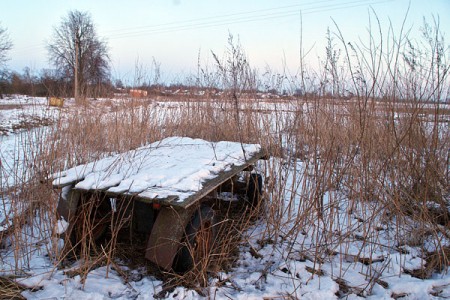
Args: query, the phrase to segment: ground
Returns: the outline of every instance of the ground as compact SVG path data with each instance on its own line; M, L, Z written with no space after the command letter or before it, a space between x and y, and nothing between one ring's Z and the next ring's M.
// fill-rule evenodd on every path
M132 269L118 262L112 266L101 266L91 271L85 279L68 271L76 269L77 263L61 269L52 254L55 248L61 247L61 240L50 240L48 232L54 229L28 224L22 233L27 239L27 249L13 249L14 242L20 236L8 237L0 235L2 246L0 253L0 274L5 275L15 275L16 281L29 289L23 291L22 296L28 299L153 299L156 294L171 299L201 299L205 298L226 299L331 299L335 298L360 299L439 299L450 298L450 276L445 268L420 277L416 271L425 265L424 246L430 253L439 245L450 244L448 237L437 235L425 236L421 246L410 242L398 243L400 237L410 241L414 222L397 224L395 216L387 216L378 213L382 208L375 202L355 202L339 189L326 191L323 195L323 215L318 215L314 212L306 213L311 206L302 200L302 187L294 177L308 172L308 165L302 160L284 161L282 157L272 157L266 165L259 166L261 174L268 173L264 168L277 168L282 179L286 184L280 192L283 197L266 199L273 209L265 212L242 233L242 239L236 263L228 270L209 274L207 287L193 288L178 286L162 294L163 281L137 267ZM19 153L24 135L35 129L49 126L70 108L70 101L61 109L47 106L46 99L21 96L10 96L0 102L0 149L2 189L17 185L13 173L17 175L20 169L22 157ZM10 199L1 195L0 223L6 231L5 221L14 213ZM176 102L167 105L162 102L160 106L177 106ZM275 206L271 201L279 201Z

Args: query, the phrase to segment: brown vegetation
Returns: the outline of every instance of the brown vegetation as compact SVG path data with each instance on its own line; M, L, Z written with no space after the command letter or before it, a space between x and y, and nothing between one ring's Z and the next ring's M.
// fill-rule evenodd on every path
M362 48L346 43L339 31L336 37L343 43L345 60L334 56L332 47L328 50L327 66L321 75L305 73L300 85L306 96L272 101L263 101L254 94L246 92L256 85L242 49L230 39L231 49L224 63L216 57L218 72L215 82L220 81L226 94L219 99L206 94L201 101L186 99L176 102L123 99L121 106L107 114L88 107L72 109L68 115L43 135L37 137L39 148L31 150L30 179L11 190L2 189L0 197L31 205L30 215L22 215L28 222L34 222L32 216L46 216L38 225L52 231L57 221L53 213L57 198L48 182L49 175L65 168L95 160L108 154L126 151L171 136L186 136L215 141L228 140L260 144L268 149L276 159L267 161L264 166L266 207L261 212L267 227L260 244L289 242L303 253L287 253L318 264L311 272L319 272L321 262L331 256L338 255L369 266L380 258L362 255L352 256L345 252L350 241L360 240L365 247L379 248L382 226L395 226L389 247L400 249L405 245L421 247L425 262L419 277L428 277L432 272L446 269L449 263L449 248L439 242L450 237L450 215L447 207L450 193L449 159L450 155L449 108L440 102L449 96L448 65L440 46L439 27L427 33L435 37L413 65L408 53L413 46L392 37L395 48L384 49L381 41ZM214 272L216 267L232 267L237 245L245 244L245 233L251 223L247 215L224 223L233 229L219 235L221 239L211 257L205 258L212 263L196 274L188 274L183 279L188 285L194 280L205 284L206 270ZM335 224L338 205L346 200L349 215L368 204L372 211L360 210L361 223L358 228L347 227L343 224ZM86 248L85 256L86 270L101 263L114 264L114 245L96 253ZM22 239L18 225L12 245L17 251L16 271L25 267L22 260L28 241ZM320 239L313 248L298 244L305 232L313 233ZM368 293L379 278L374 268L372 284L362 291ZM352 99L341 100L346 89L354 92ZM63 260L55 247L53 252L55 263ZM425 240L435 242L433 252L426 247ZM252 254L258 256L259 246L250 245ZM333 100L325 97L326 93L332 93ZM346 74L337 73L341 68ZM314 94L305 92L322 91Z

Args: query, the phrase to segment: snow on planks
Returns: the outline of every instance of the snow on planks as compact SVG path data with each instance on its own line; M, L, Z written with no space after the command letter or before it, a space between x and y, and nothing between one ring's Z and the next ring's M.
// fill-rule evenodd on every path
M184 137L170 137L143 147L120 154L107 157L97 161L77 166L53 175L53 187L59 188L73 184L75 189L85 191L101 191L112 197L121 195L147 202L158 202L165 205L188 207L211 192L219 185L265 156L259 145L225 141L217 142L212 142Z

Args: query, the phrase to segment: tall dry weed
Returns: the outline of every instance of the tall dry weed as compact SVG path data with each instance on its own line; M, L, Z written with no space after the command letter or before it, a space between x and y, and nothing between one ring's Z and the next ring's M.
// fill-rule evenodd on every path
M266 205L262 213L262 219L266 226L259 245L290 243L287 255L301 255L319 265L336 252L348 258L352 242L361 241L361 252L352 258L366 263L379 258L372 256L385 240L379 227L384 224L395 225L388 247L397 249L406 244L422 247L426 273L445 268L449 264L448 248L440 242L443 236L448 238L450 216L447 208L450 194L449 161L450 154L449 109L442 101L449 98L448 53L438 23L424 25L424 44L415 44L403 28L397 37L391 27L384 36L377 16L371 15L375 20L375 27L371 25L367 44L348 43L337 27L335 33L329 31L324 70L309 73L304 67L300 76L287 83L303 92L302 96L278 100L265 100L258 98L256 77L241 46L230 36L226 57L222 59L215 55L216 69L200 81L215 88L220 85L224 92L221 96L206 94L201 100L187 97L176 101L157 101L153 99L114 99L115 106L73 108L53 126L18 146L24 149L27 177L19 178L17 186L2 189L0 197L11 200L13 210L10 218L24 218L14 221L10 245L17 260L12 270L27 268L24 262L37 242L22 232L31 224L55 239L56 218L54 214L57 198L49 183L49 176L55 172L111 154L126 151L171 136L186 136L214 141L225 140L262 144L274 158L263 163L265 181ZM242 242L243 233L253 224L247 214L247 219L229 220L232 230L221 234L223 240L233 242L220 244L212 259L218 265L230 267L234 262L233 252ZM97 259L113 263L115 251L113 244L96 253ZM62 260L56 243L48 251L56 262ZM435 240L435 249L426 249L424 241L431 237ZM93 253L86 242L84 254L86 261ZM369 267L368 276L376 276L378 269ZM339 208L344 205L347 210L345 216ZM371 250L369 256L362 252L362 248ZM29 210L24 215L23 202ZM341 269L336 272L341 276L345 271ZM203 269L199 276L205 281Z

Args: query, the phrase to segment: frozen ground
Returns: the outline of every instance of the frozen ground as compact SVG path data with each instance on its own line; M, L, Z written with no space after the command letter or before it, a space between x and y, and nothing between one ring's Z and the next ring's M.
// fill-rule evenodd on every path
M0 99L0 136L5 135L39 126L43 126L51 124L58 116L59 112L56 108L47 106L47 99L42 97L30 97L17 95L15 96L7 96L3 99Z
M410 275L424 263L419 247L405 246L399 247L391 237L398 234L406 239L411 238L409 229L396 227L395 219L386 219L376 216L380 208L376 203L354 204L338 191L328 191L324 197L324 216L320 218L312 213L301 224L297 214L307 207L301 201L302 187L288 184L283 192L285 201L279 204L280 234L275 236L270 233L274 224L267 224L267 219L261 218L246 232L236 265L231 271L212 275L209 280L209 287L200 291L179 287L164 296L170 299L290 299L331 299L341 297L349 299L441 299L450 298L450 276L444 272L432 274L429 279L421 279ZM54 248L61 246L61 241L52 241L48 239L51 229L28 225L23 235L28 238L27 249L13 249L6 237L2 242L3 247L0 251L0 273L4 275L12 274L19 275L17 281L35 290L25 290L21 295L30 299L151 299L162 290L164 283L152 276L141 276L139 269L131 270L122 265L123 271L130 274L128 283L114 270L100 267L90 272L84 283L79 276L71 277L66 274L66 270L57 269L50 254ZM26 100L22 96L7 100L12 109L2 109L1 127L8 128L7 137L0 137L0 155L2 167L18 165L20 135L25 134L9 125L27 118L27 101L37 101L32 106L36 116L48 115L48 109L42 99ZM289 164L275 158L270 163L281 168L287 182L294 182L292 176L305 172L306 165L299 161ZM431 251L436 243L450 243L444 236L424 243ZM0 199L3 204L0 216L7 214L7 199ZM326 244L330 251L327 256L316 250ZM292 229L302 225L297 235L292 235ZM289 205L291 196L295 199L293 207ZM20 108L14 106L15 101L24 107ZM361 235L369 236L364 240L360 240ZM367 226L371 222L378 226ZM15 184L11 180L7 186ZM376 229L368 233L369 228ZM2 188L6 186L2 180ZM325 234L333 231L333 235Z

